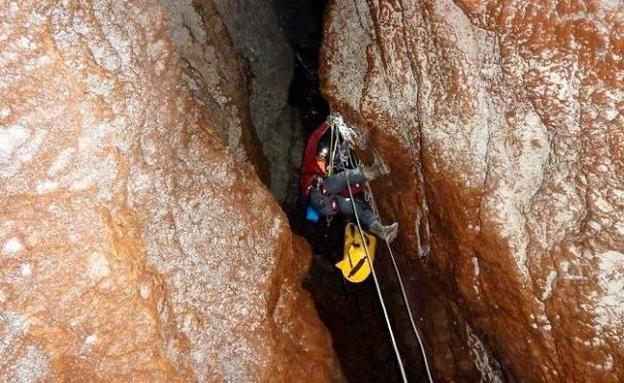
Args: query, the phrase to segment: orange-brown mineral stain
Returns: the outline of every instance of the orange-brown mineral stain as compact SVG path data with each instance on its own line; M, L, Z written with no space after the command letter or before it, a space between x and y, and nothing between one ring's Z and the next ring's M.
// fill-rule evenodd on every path
M363 82L350 83L341 75L346 62L352 67L359 52L350 50L360 35L345 35L353 8L349 1L333 2L326 25L326 42L322 62L323 89L334 110L343 111L350 122L365 129L392 169L391 179L374 185L381 212L402 223L403 259L419 259L423 229L428 221L430 254L408 274L418 281L411 285L423 295L425 331L439 378L453 380L491 379L502 371L513 378L540 381L588 381L615 382L623 379L621 337L617 307L620 296L603 287L618 283L600 262L607 250L624 251L617 229L624 205L615 198L622 190L621 80L624 75L621 32L624 25L624 4L606 1L572 1L462 0L458 1L408 1L381 5L370 3L368 9L374 33L366 61L360 60L353 72L363 72ZM476 359L490 359L490 364L474 364L475 336L488 349ZM403 62L410 59L416 74L412 80L405 76ZM355 85L362 93L350 91Z
M13 2L0 4L0 34L10 38L0 40L0 71L6 74L0 92L10 107L0 106L0 271L0 338L8 342L0 350L0 380L185 382L193 381L302 381L309 375L317 381L341 380L328 334L314 312L312 302L300 286L310 251L292 238L285 217L248 162L236 158L224 142L221 129L248 129L248 106L240 100L245 89L227 89L232 115L242 120L223 126L225 119L201 110L198 96L189 91L159 3L124 4L112 2L104 4L39 2ZM253 142L250 131L242 132L241 147L255 160ZM215 22L219 15L200 14L211 4L199 4L195 11L208 22ZM229 43L217 25L209 24L221 34L219 43ZM224 89L204 89L209 97ZM222 61L237 64L232 55Z

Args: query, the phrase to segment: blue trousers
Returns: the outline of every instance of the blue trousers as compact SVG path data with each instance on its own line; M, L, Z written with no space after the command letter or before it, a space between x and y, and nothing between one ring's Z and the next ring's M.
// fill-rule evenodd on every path
M325 178L322 183L327 194L323 194L320 189L312 189L310 193L310 198L312 206L323 216L330 216L339 213L349 217L354 214L353 205L350 198L338 194L347 188L347 178L350 185L367 182L366 178L360 169L347 169L347 170ZM355 207L361 223L366 227L370 226L377 218L373 211L364 203L355 199ZM333 200L336 204L336 209L334 212Z

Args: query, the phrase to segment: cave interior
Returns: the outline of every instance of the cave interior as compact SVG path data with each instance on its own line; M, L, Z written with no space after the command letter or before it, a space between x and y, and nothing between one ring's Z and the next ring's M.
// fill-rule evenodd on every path
M334 265L342 257L344 229L347 219L336 215L330 220L322 219L317 223L306 222L303 203L296 195L290 195L281 203L288 216L293 232L306 238L312 249L313 257L309 272L304 281L304 286L313 297L318 314L331 333L334 347L348 382L400 382L401 376L372 277L359 284L348 283ZM288 102L298 119L292 129L302 129L298 135L305 141L329 114L330 109L319 88L319 53L322 41L323 15L328 0L275 0L275 11L293 52L293 75L289 90ZM417 342L412 332L404 306L399 297L399 288L389 260L387 250L380 245L376 263L376 268L381 280L383 292L388 298L391 325L395 331L407 377L411 381L426 381ZM299 169L291 166L290 189L296 193L298 189ZM304 145L300 143L297 147L300 151L293 157L301 159Z

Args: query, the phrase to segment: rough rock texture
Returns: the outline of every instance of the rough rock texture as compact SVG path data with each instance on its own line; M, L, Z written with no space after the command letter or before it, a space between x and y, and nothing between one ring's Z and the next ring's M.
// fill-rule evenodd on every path
M293 112L288 104L288 92L293 70L293 56L287 41L279 26L273 7L272 0L255 1L195 0L159 0L166 10L174 44L181 60L186 82L202 106L212 115L222 128L220 132L237 158L249 158L278 201L282 203L291 188L293 141L302 141L293 117Z
M250 159L261 178L268 184L269 180L268 165L261 149L250 113L248 78L245 65L240 61L223 18L212 0L159 0L166 12L168 28L182 67L185 80L194 97L205 112L209 114L218 127L216 131L226 143L237 160ZM258 20L271 21L258 16ZM225 16L232 18L235 14Z
M624 127L623 54L624 6L620 1L402 0L360 2L335 0L328 11L323 56L323 89L334 109L342 112L379 147L394 173L376 184L378 200L387 216L399 218L403 229L400 242L406 272L419 281L410 287L424 300L424 328L437 377L442 380L468 381L483 380L594 382L624 381Z
M0 257L0 380L5 381L323 381L340 378L327 333L316 317L311 301L298 285L308 261L309 251L303 242L290 234L285 217L248 164L239 160L236 151L228 149L220 137L236 125L221 125L223 118L212 113L204 98L188 90L169 36L168 22L158 3L147 1L120 2L103 0L90 3L75 1L24 1L0 3ZM224 88L213 93L215 100L224 95L237 99Z
M278 202L283 202L292 189L294 169L299 169L301 159L294 156L294 152L302 152L302 134L294 112L288 104L288 92L293 73L293 54L286 38L280 27L274 7L273 0L214 0L216 5L239 55L244 61L249 78L249 105L251 118L268 164L271 178L270 187L272 193Z

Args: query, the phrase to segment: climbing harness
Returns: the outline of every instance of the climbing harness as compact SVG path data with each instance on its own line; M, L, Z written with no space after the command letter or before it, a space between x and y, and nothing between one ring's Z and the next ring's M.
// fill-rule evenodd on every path
M379 282L373 263L373 256L371 253L372 245L370 248L366 241L360 241L364 249L365 261L372 274L376 290L382 309L391 340L392 345L395 353L403 381L407 382L404 366L396 341L394 333L390 322L386 305L381 290ZM402 295L404 305L406 309L414 333L418 341L429 382L433 383L427 356L423 341L414 320L400 272L390 245L387 240L383 238L390 255ZM367 233L363 230L355 203L353 192L348 177L348 173L345 171L346 183L350 200L351 201L360 238L367 238ZM376 214L379 214L370 185L365 184L365 196ZM356 162L350 152L340 160L350 165L360 167L359 161ZM337 127L344 128L338 124L341 122L346 127L341 118L336 122L335 117L333 123L330 123L332 130L332 138L334 135L334 131ZM336 141L340 141L340 135L342 128L338 131ZM331 152L335 152L332 148ZM333 166L333 162L329 162Z
M317 188L324 196L328 196L323 186L323 180L325 176L330 176L336 172L336 163L340 163L345 154L340 148L340 130L332 128L330 123L325 122L314 131L308 140L304 153L301 177L300 182L300 195L303 197L306 220L313 223L317 223L320 219L320 214L310 202L308 198L313 188ZM332 214L324 216L328 226L337 210L337 202L335 198L330 201L332 205ZM357 184L355 187L358 193L364 190L364 184ZM327 134L329 134L329 147L324 146L326 145ZM347 193L345 189L341 194L346 197ZM320 161L320 155L327 160Z

